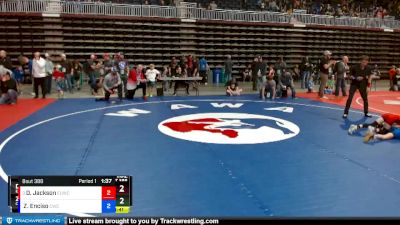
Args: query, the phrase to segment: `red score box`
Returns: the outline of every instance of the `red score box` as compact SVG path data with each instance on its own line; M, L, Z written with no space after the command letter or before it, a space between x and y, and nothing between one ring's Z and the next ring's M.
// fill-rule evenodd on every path
M102 200L116 200L116 187L114 186L102 186Z

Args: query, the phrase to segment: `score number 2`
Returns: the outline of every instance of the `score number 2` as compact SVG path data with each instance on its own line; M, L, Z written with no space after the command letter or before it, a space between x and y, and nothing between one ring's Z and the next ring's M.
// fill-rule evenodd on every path
M125 189L124 185L119 185L119 193L125 193Z

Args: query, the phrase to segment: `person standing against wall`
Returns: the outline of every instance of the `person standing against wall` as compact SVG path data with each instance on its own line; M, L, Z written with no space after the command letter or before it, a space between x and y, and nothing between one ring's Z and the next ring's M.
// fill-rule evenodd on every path
M39 95L38 93L39 87L40 85L42 93L42 98L45 99L46 97L46 87L45 83L46 79L46 69L45 71L46 60L44 59L40 56L40 52L35 52L34 54L34 58L32 61L32 72L34 87L35 97L33 98L37 99Z
M335 62L334 60L331 60L331 55L333 54L329 51L327 50L323 52L323 56L321 60L320 59L319 69L320 77L321 81L319 91L319 97L323 99L329 99L325 96L324 95L324 90L327 84L329 76L329 68L336 63Z
M336 62L335 66L334 67L336 83L335 84L335 96L339 98L339 94L340 90L341 89L343 97L347 96L346 89L346 85L345 81L349 68L348 64L349 60L350 59L346 56L343 56L341 61Z
M226 76L228 82L229 81L232 79L232 75L233 63L231 57L231 55L227 55L227 58L224 64L225 78Z

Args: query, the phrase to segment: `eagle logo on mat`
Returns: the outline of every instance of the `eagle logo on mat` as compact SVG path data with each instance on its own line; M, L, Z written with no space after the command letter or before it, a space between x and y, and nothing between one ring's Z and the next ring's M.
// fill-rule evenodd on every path
M216 144L256 144L273 142L285 140L293 137L299 134L300 130L297 125L289 121L278 118L262 115L242 113L202 113L179 116L165 120L158 124L158 128L161 132L169 136L180 139L197 142Z

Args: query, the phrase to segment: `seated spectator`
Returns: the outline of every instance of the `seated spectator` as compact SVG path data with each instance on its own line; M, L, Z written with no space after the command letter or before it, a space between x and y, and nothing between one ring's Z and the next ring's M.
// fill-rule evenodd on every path
M146 79L148 80L149 94L150 97L153 97L153 90L156 85L156 79L159 75L160 77L160 72L156 69L154 64L150 64L150 68L146 71Z
M143 67L142 65L138 65L137 68L132 68L130 71L127 83L127 93L126 98L129 99L133 99L135 95L136 91L136 90L141 88L143 93L143 99L146 100L147 100L146 91L147 85L147 81L145 78L143 71Z
M173 96L176 96L176 92L177 90L180 86L184 86L186 89L186 94L189 95L189 83L185 81L177 80L179 81L175 81L175 84ZM176 72L175 77L187 77L187 75L183 72L181 67L177 67L177 68Z
M216 1L212 1L209 6L209 9L214 10L216 10L218 6L217 5L215 2Z
M282 90L283 93L287 93L288 89L291 89L291 92L292 98L295 98L296 96L295 88L294 87L293 78L291 73L285 70L283 70L283 72L281 76L280 77L279 81L279 85ZM282 94L283 98L284 97L288 95Z
M259 4L260 10L263 11L266 9L266 5L264 1L261 1Z
M386 14L386 10L384 10L382 6L378 7L377 7L374 13L374 17L380 18L383 19Z
M252 77L252 73L251 64L248 64L244 70L242 74L243 78L243 80L244 82L248 80L249 81L251 81Z
M10 73L3 69L4 70L0 70L0 88L1 92L0 101L0 105L5 104L9 104L13 105L17 103L18 91L17 86L17 82L12 78Z
M115 92L117 91L119 100L122 101L122 94L123 88L122 81L119 74L118 73L116 68L114 67L113 67L110 72L110 73L105 76L103 82L103 86L105 94L105 97L100 99L95 99L98 100L109 101L111 95L116 93Z
M271 98L273 101L276 97L276 89L275 72L274 67L272 64L269 66L269 70L264 82L263 83L262 91L261 95L263 100L267 97Z
M273 0L269 2L269 6L268 7L269 11L278 12L279 10L279 8L275 0Z
M64 72L61 71L62 66L58 64L54 67L53 76L54 81L55 79L56 85L56 86L58 94L58 98L64 99L65 81L65 76Z
M239 96L241 94L242 90L243 89L239 88L239 85L235 78L233 78L233 79L227 82L226 87L226 92L227 96Z

